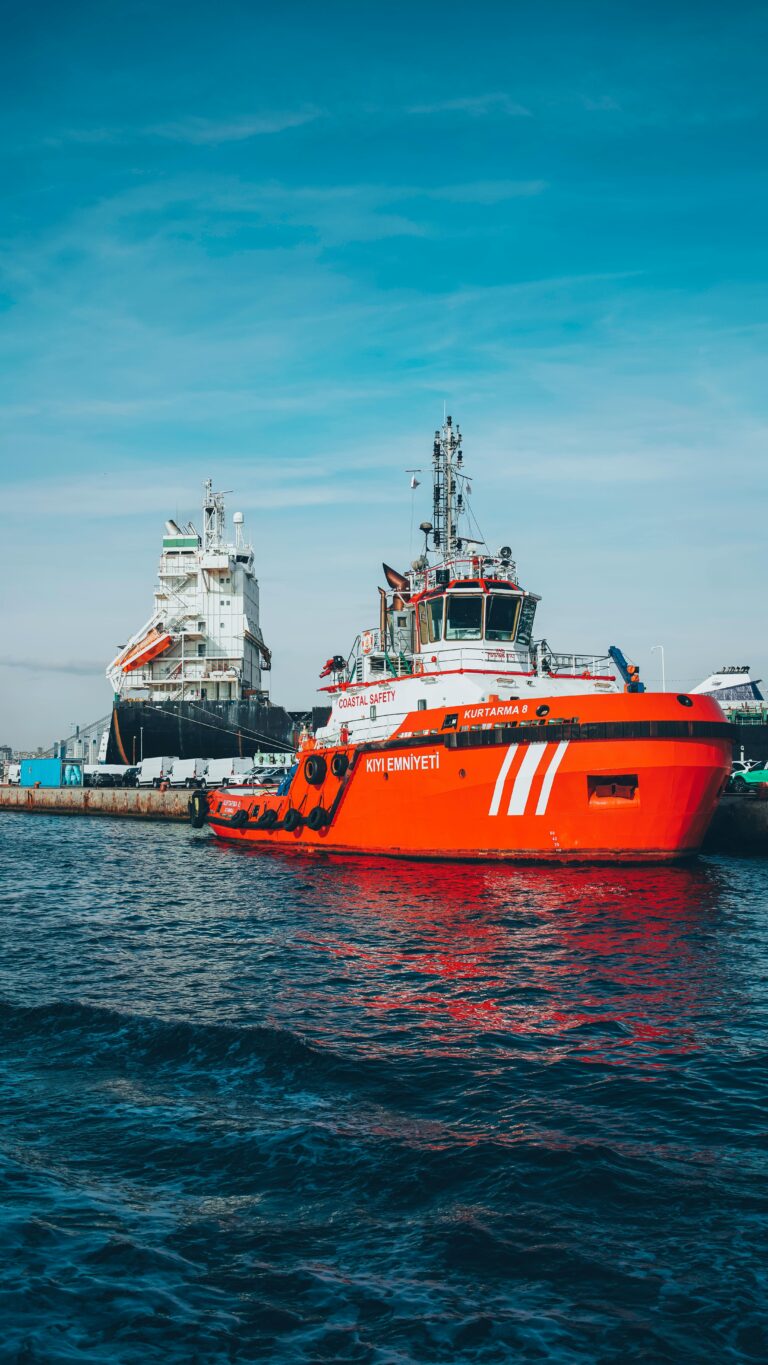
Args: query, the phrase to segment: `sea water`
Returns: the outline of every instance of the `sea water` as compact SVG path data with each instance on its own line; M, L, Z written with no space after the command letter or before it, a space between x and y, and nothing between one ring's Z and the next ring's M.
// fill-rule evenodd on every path
M0 1360L108 1365L269 1360L278 1362L761 1361L766 1357L768 862L715 858L669 867L472 866L269 854L224 846L183 826L2 813L0 828Z

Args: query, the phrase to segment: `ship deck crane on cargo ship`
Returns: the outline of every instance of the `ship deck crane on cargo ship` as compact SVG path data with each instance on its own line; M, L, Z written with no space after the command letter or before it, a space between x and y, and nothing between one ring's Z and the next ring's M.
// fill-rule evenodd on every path
M387 589L380 588L378 622L359 633L349 656L331 655L321 675L331 711L327 724L301 742L295 774L271 795L236 790L193 797L190 814L197 828L207 820L217 837L255 846L433 858L591 860L667 860L697 851L730 771L730 727L711 698L646 693L636 669L615 646L604 653L558 652L532 634L539 597L522 587L509 545L492 554L481 537L464 534L468 497L460 430L448 417L434 438L432 519L421 524L425 548L406 573L384 566Z

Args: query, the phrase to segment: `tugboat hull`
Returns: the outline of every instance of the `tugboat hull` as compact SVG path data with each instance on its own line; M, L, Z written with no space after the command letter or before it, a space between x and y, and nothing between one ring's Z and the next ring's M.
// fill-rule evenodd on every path
M611 697L606 721L441 732L442 716L409 717L408 724L439 722L419 733L368 746L305 749L289 791L282 796L244 789L210 794L207 820L216 837L251 846L434 859L587 861L665 861L692 855L699 849L730 771L730 729L716 705L703 699L690 708L691 721L651 717L660 710L647 695L642 698Z

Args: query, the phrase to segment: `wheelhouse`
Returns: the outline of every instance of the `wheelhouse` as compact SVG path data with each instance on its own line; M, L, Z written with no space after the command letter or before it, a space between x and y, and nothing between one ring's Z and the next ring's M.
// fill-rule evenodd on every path
M505 583L480 580L473 582L459 581L449 585L447 589L428 592L416 605L418 628L418 644L422 649L444 641L450 643L486 641L494 643L530 643L537 599Z

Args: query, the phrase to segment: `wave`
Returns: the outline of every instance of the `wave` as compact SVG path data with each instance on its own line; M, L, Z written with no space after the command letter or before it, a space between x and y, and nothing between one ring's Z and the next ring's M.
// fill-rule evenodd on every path
M109 1064L131 1070L173 1067L175 1072L194 1071L226 1076L229 1083L238 1076L264 1075L295 1080L302 1075L317 1081L358 1084L363 1072L377 1069L375 1059L357 1059L308 1042L293 1032L268 1025L206 1024L122 1012L103 1006L61 1001L29 1006L0 999L0 1041L4 1048L21 1042L28 1050L43 1046L59 1060L75 1059L80 1067Z

